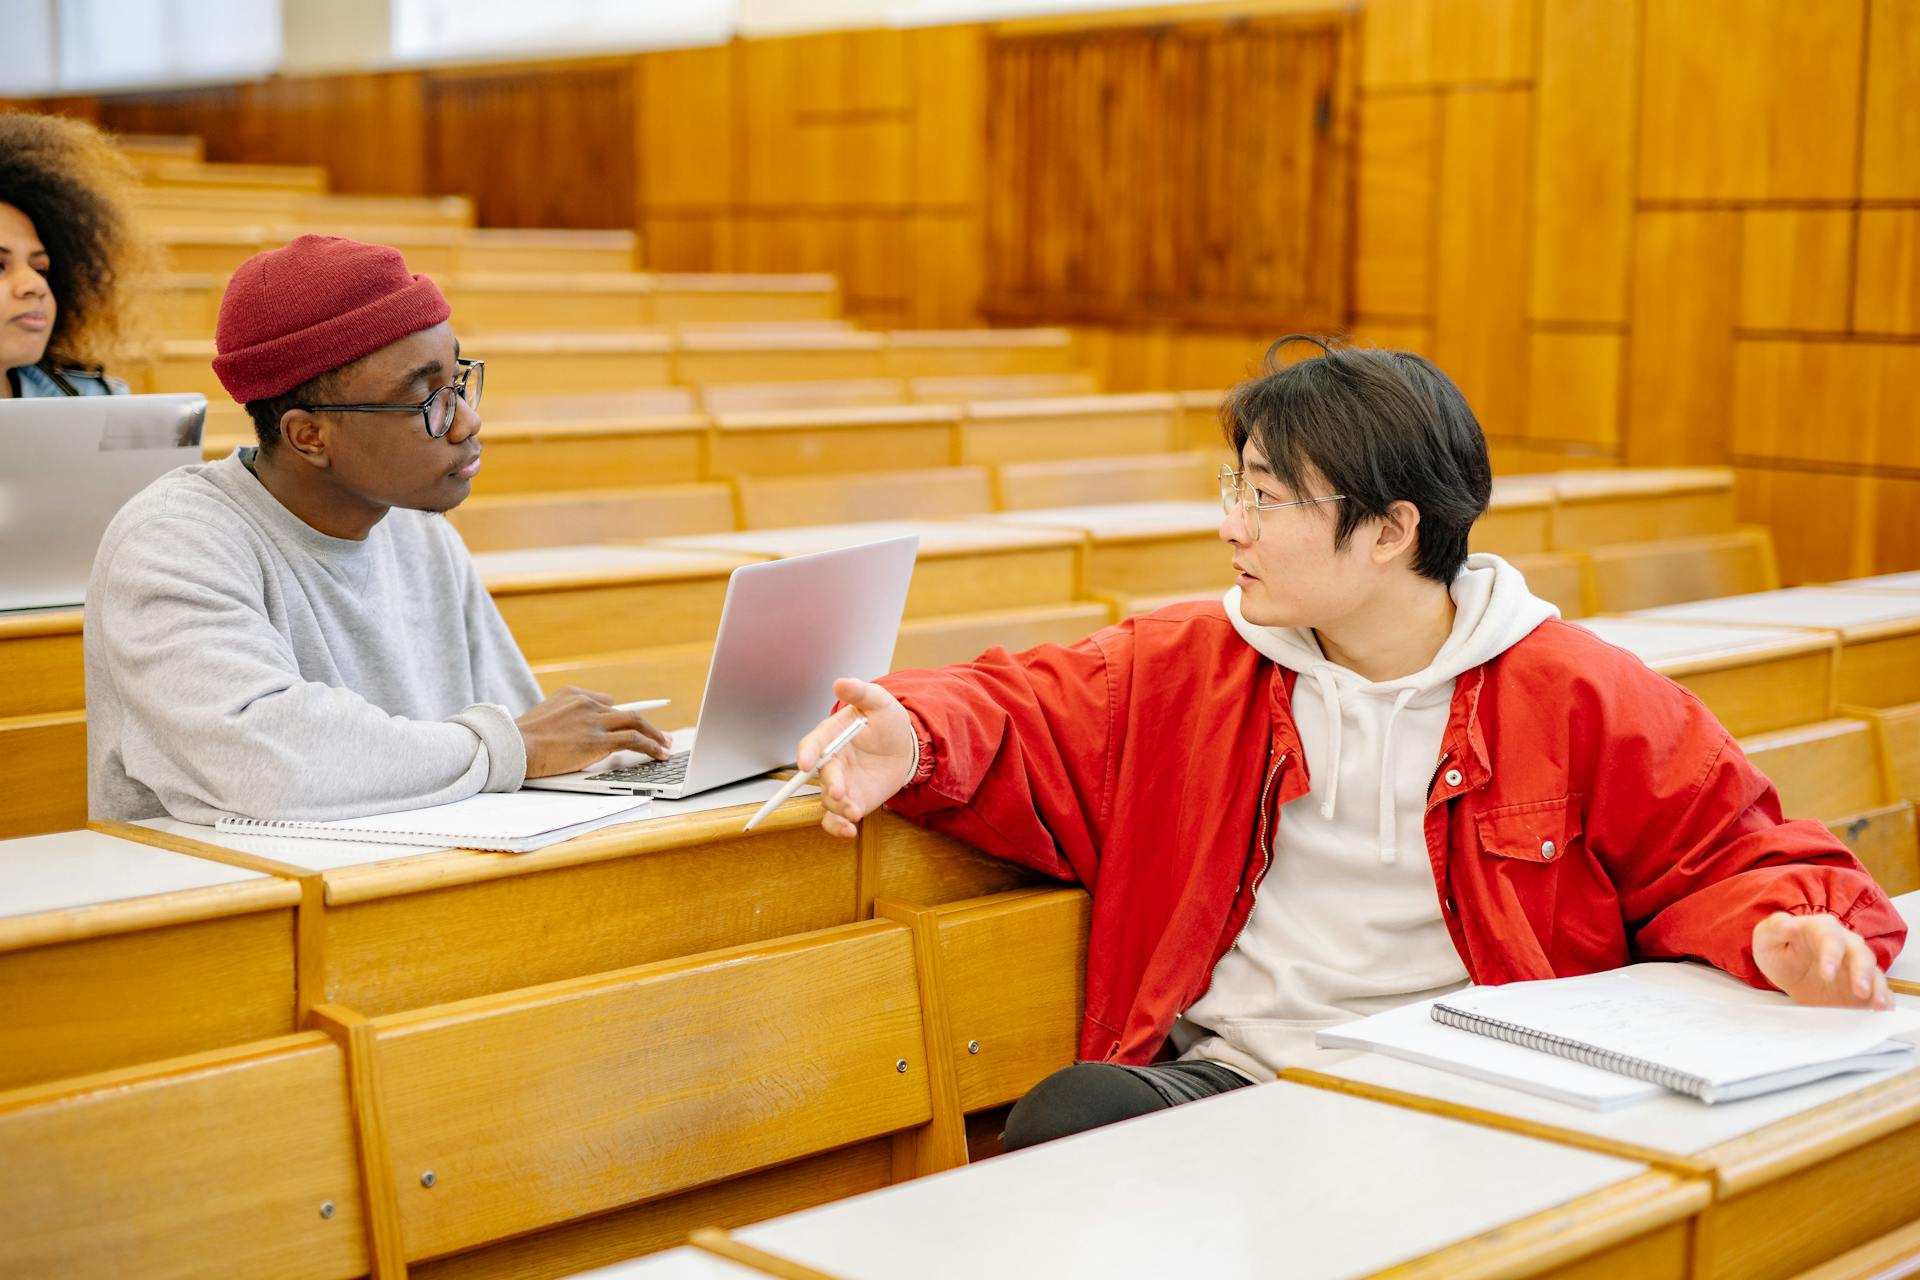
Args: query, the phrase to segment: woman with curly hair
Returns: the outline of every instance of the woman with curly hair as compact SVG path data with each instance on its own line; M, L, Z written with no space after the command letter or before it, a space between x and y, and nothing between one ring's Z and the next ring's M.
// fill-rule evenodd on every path
M79 121L21 112L0 112L0 371L0 398L72 395L126 394L125 384L104 374L105 361L126 351L130 322L127 287L145 252L127 212L127 199L137 179L130 163L103 133Z

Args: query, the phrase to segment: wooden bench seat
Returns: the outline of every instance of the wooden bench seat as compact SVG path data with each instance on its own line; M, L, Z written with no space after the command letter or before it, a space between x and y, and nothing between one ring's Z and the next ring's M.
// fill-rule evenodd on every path
M137 1064L295 1031L294 908L301 898L297 884L260 873L83 829L0 841L0 1008L0 1089Z
M1090 371L1077 369L1059 372L988 375L971 374L910 377L905 380L907 398L913 402L966 403L977 401L1091 396L1099 393L1097 381Z
M814 524L847 524L866 520L947 519L990 511L993 506L993 485L985 467L944 466L925 469L858 472L849 474L788 477L741 476L737 478L739 526L748 530Z
M223 277L212 272L170 271L143 280L135 286L134 295L162 337L184 339L204 337L215 330L219 302L224 284Z
M730 530L735 527L734 493L724 484L677 484L585 490L567 493L512 493L473 497L446 515L472 551L499 551L608 542L632 542L654 537Z
M1176 402L1169 394L1143 394L981 402L968 405L963 419L957 460L966 463L993 464L1163 452L1172 449Z
M483 342L472 343L473 354L487 360L487 389L515 395L619 391L674 383L674 340L665 334L600 332L536 334L522 333L488 335Z
M1725 624L1818 628L1836 637L1840 646L1837 701L1859 706L1891 706L1920 701L1920 595L1808 588L1791 589L1688 603L1639 612L1634 617L1713 626Z
M588 420L606 423L636 419L695 416L699 409L692 389L673 386L651 386L634 389L526 394L488 391L481 406L483 421L490 428L483 440L492 439L492 427L509 424L569 422ZM476 346L475 355L484 359L484 340Z
M370 1271L369 1218L344 1053L326 1034L313 1031L145 1066L0 1093L0 1273L21 1276L182 1278L222 1273L327 1280L364 1276Z
M1596 612L1591 577L1585 553L1576 551L1545 551L1515 555L1507 561L1522 573L1532 593L1551 602L1560 609L1562 617L1569 620L1582 618Z
M996 525L982 521L909 520L776 529L653 540L647 545L675 551L770 559L842 547L909 534L920 538L918 558L905 608L907 619L1054 605L1078 600L1080 537L1067 531Z
M1220 414L1226 392L1219 390L1183 391L1177 396L1178 412L1174 437L1175 447L1216 455L1237 468L1240 463L1231 455L1221 423Z
M982 328L951 330L900 330L891 334L886 349L886 372L899 377L986 376L1059 373L1070 372L1076 366L1072 337L1068 330L1056 328L1007 329Z
M1554 539L1556 547L1587 547L1626 542L1642 542L1730 531L1735 526L1732 472L1720 469L1652 469L1648 468L1557 472L1543 475L1509 477L1519 483L1548 485L1555 492Z
M999 527L1030 527L1073 532L1087 540L1084 586L1088 592L1146 595L1231 585L1231 548L1218 536L1223 517L1218 500L1183 502L1151 502L1004 512L975 519Z
M1840 709L1842 714L1863 719L1872 724L1879 744L1886 795L1920 802L1920 702L1890 707L1864 707L1844 704Z
M593 419L504 422L481 430L482 465L473 487L476 496L594 490L692 482L707 478L708 422L700 415L681 414Z
M762 331L688 331L682 335L675 353L673 381L690 384L785 381L808 379L871 379L891 376L885 360L886 335L856 331L766 330Z
M1780 586L1771 533L1764 529L1752 528L1644 543L1616 544L1589 548L1587 556L1592 576L1595 609L1602 612L1625 613L1672 604L1776 590Z
M934 405L892 405L718 414L712 419L707 467L715 477L823 475L870 471L913 470L943 466L953 461L954 441L960 417L953 407Z
M831 320L840 316L841 302L838 279L830 274L653 273L654 314L657 322L680 324Z
M638 237L629 230L471 228L462 237L455 265L459 271L494 272L628 272L637 269Z
M1010 463L995 468L994 476L999 508L1007 511L1162 501L1205 500L1217 493L1218 485L1206 454L1161 452L1141 455Z
M729 574L755 557L696 548L671 550L654 547L598 545L483 552L475 554L475 564L526 658L533 663L653 645L710 643L718 623Z
M1488 510L1474 523L1469 536L1470 551L1494 553L1506 559L1516 555L1542 553L1555 545L1552 530L1555 496L1550 487L1498 479L1494 482Z
M657 323L653 278L643 273L600 271L557 273L479 271L458 273L441 282L452 307L453 321L463 335L497 332L511 333L550 329L573 330L630 329Z
M1608 642L1632 652L1654 670L1672 678L1698 695L1730 732L1739 737L1829 719L1835 704L1833 693L1839 646L1830 634L1779 627L1689 624L1637 615L1625 618L1589 618L1580 623Z
M906 403L903 381L896 378L860 378L704 384L697 389L698 400L706 412L717 415L777 411L895 405Z
M0 667L9 677L0 683L0 767L10 782L0 793L0 839L82 827L86 819L86 754L81 610L43 610L0 618Z

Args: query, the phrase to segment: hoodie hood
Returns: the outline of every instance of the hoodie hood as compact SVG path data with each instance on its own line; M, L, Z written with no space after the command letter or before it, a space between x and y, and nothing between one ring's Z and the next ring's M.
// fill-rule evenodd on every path
M1556 606L1531 594L1520 571L1495 555L1473 554L1449 587L1457 612L1451 633L1426 669L1392 681L1373 682L1327 660L1310 628L1268 628L1249 622L1241 612L1241 589L1229 589L1222 603L1234 628L1247 643L1282 667L1312 681L1325 708L1330 756L1334 766L1320 797L1322 817L1333 818L1342 768L1342 723L1348 714L1384 715L1379 768L1383 780L1396 776L1397 764L1393 757L1393 724L1407 707L1450 696L1452 683L1461 674L1502 654L1548 619L1559 617ZM1381 786L1379 847L1382 862L1396 861L1397 827L1391 787Z

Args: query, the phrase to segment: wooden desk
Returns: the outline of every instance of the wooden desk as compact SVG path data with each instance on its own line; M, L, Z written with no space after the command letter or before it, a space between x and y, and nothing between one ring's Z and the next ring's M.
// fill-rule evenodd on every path
M886 348L886 373L903 377L956 376L999 376L1071 372L1075 363L1071 333L1061 328L998 329L983 328L955 330L903 330L892 333Z
M1287 1072L1287 1078L1498 1126L1696 1171L1713 1193L1713 1204L1701 1216L1692 1275L1698 1280L1775 1280L1835 1255L1920 1213L1920 1069L1841 1076L1765 1096L1709 1106L1675 1093L1606 1112L1593 1111L1378 1054L1359 1053L1314 1072Z
M1626 618L1591 618L1578 623L1603 639L1639 656L1650 667L1694 691L1735 737L1825 720L1832 714L1837 645L1830 635L1778 627L1693 625L1638 615Z
M562 330L628 329L655 323L653 278L645 274L633 272L515 272L481 271L455 274L443 282L457 329L465 334Z
M1255 1277L1468 1276L1533 1274L1684 1276L1688 1220L1707 1203L1706 1188L1635 1160L1580 1150L1476 1125L1281 1082L1250 1088L732 1232L736 1241L843 1280L974 1280L986 1276L1070 1275Z
M660 333L496 334L467 345L472 356L487 360L487 384L491 389L516 395L626 390L635 387L667 385L673 381L674 340Z
M512 551L547 547L635 541L651 537L732 530L736 525L733 487L720 483L680 484L540 493L512 493L474 497L446 515L471 551Z
M1099 388L1092 374L1084 369L1063 372L1001 375L960 375L911 378L906 380L906 397L909 401L963 404L978 400L1026 399L1062 397L1083 397L1098 394Z
M830 274L656 273L652 277L655 320L662 323L741 323L831 320L839 316L841 300L838 278Z
M1632 617L1685 623L1728 624L1815 628L1834 634L1840 643L1836 692L1839 703L1871 707L1889 707L1920 700L1920 595L1819 588L1792 589L1694 602L1641 611Z
M86 760L81 610L37 610L0 617L0 733L0 774L9 780L0 793L0 838L74 829L85 824Z
M1511 478L1519 483L1545 483L1555 492L1554 546L1581 547L1708 534L1733 529L1735 517L1732 472L1721 468L1570 471Z
M1239 464L1231 455L1221 421L1221 410L1226 392L1218 390L1181 392L1177 397L1179 412L1175 432L1175 447L1215 454L1237 468Z
M1497 477L1493 483L1489 508L1474 524L1470 533L1470 551L1490 553L1505 557L1546 551L1554 545L1553 524L1556 496L1551 486Z
M1139 596L1213 587L1223 591L1232 583L1231 547L1219 537L1223 516L1219 501L1151 502L1029 510L974 517L975 521L1005 528L1042 528L1076 533L1087 540L1084 582L1086 591Z
M151 277L134 287L135 296L152 309L159 334L167 338L197 338L213 332L224 281L212 272L174 272Z
M125 827L128 837L220 857L236 857L302 882L308 915L300 933L299 1007L336 1002L373 1017L868 919L877 895L935 904L1032 883L1032 873L922 831L890 815L869 819L859 840L837 840L821 831L818 797L797 796L749 834L743 823L778 783L758 779L687 801L655 803L656 816L522 855L226 834L169 818Z
M1163 393L981 402L968 405L962 424L958 462L989 464L1160 452L1174 449L1175 397Z
M680 338L675 356L673 380L683 384L810 379L861 379L887 377L884 334L853 331L836 332L798 331L732 332L718 331L709 333L689 332Z
M710 414L762 413L800 409L841 408L907 403L903 381L896 378L859 378L855 379L814 379L705 384L696 389L700 405Z
M469 228L463 232L455 268L464 271L517 272L625 272L635 270L638 241L633 231L605 230Z
M646 545L668 550L767 559L775 559L907 535L922 539L905 609L908 619L1058 604L1078 599L1080 535L1068 531L996 525L982 521L938 521L912 520L798 527L652 540Z
M78 830L0 842L0 1040L0 1089L136 1064L291 1033L294 1029L294 912L300 889L284 879L89 831Z
M535 663L636 648L712 642L731 570L757 557L692 547L677 549L635 546L586 545L475 553L474 562L526 658Z
M1920 571L1914 571L1847 580L1825 584L1830 589L1859 590L1878 592L1920 592Z
M586 1272L575 1273L575 1280L765 1280L780 1273L758 1269L694 1246L681 1246L645 1257Z
M474 487L476 496L587 490L695 482L706 475L707 418L691 414L669 414L640 417L622 415L575 420L515 421L485 426L481 432L482 468Z
M708 446L708 473L719 477L817 475L943 467L953 462L959 409L937 405L875 405L860 407L826 407L715 415Z

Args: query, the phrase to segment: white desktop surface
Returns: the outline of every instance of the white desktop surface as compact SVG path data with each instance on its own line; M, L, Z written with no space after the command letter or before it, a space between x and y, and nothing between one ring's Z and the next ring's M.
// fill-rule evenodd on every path
M1769 651L1783 643L1811 639L1806 631L1785 626L1707 625L1652 617L1642 612L1628 617L1595 617L1575 620L1573 624L1589 630L1606 642L1629 651L1656 670L1663 664L1675 664L1709 656L1737 657L1745 653Z
M1908 926L1909 933L1905 946L1887 970L1887 976L1892 980L1920 983L1920 929L1915 926L1920 923L1920 890L1893 897L1892 902Z
M1002 1276L1205 1277L1212 1280L1281 1275L1298 1280L1366 1273L1437 1250L1644 1173L1642 1164L1283 1081L1259 1085L733 1232L741 1242L848 1280L976 1280Z
M249 882L266 878L264 874L87 830L79 830L0 841L0 917L26 916L43 912L76 909L149 896Z
M1920 571L1909 571L1823 584L1829 589L1848 590L1920 592Z
M1577 1131L1598 1135L1677 1155L1694 1155L1805 1111L1893 1078L1901 1070L1852 1073L1749 1099L1708 1105L1681 1094L1670 1094L1602 1113L1376 1053L1364 1052L1321 1069L1327 1074ZM1897 1038L1920 1044L1920 1032ZM1895 996L1903 1004L1920 998Z
M1039 526L1084 532L1099 541L1186 535L1216 536L1225 516L1218 501L1155 501L1006 511L971 517L982 522L1005 526Z
M1003 527L963 520L886 520L873 522L807 526L680 536L647 540L649 546L674 550L779 557L796 556L910 535L920 537L919 555L923 557L1070 545L1078 540L1062 532L1035 528Z
M689 1246L683 1246L587 1272L576 1273L576 1280L690 1280L767 1280L765 1273Z
M1801 587L1671 605L1632 613L1634 619L1785 626L1843 631L1912 619L1920 627L1920 601L1911 594Z

